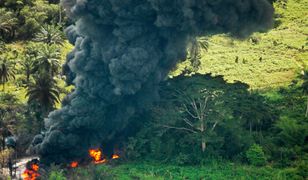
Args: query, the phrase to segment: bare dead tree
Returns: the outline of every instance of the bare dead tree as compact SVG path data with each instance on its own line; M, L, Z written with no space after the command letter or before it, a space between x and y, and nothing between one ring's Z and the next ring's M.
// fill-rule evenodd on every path
M180 120L185 123L185 127L179 127L168 125L162 125L162 127L169 129L173 129L178 130L185 131L189 133L193 133L198 134L201 136L201 144L202 152L206 152L205 151L207 147L206 140L206 133L209 131L214 131L218 124L220 120L218 117L214 119L209 117L209 114L213 113L215 111L209 105L210 102L217 105L219 101L215 102L216 97L218 97L220 92L210 92L205 89L206 90L202 90L203 96L199 97L192 97L183 93L179 93L184 96L184 102L180 105L182 106L182 110L186 115L187 116ZM217 116L219 116L218 113Z

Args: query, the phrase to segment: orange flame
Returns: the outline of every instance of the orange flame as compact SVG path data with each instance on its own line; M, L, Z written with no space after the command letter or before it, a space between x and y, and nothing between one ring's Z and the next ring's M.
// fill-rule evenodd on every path
M116 154L114 154L113 156L112 154L112 159L116 159L120 158L120 156Z
M78 162L76 161L72 161L74 162L71 162L70 166L71 168L75 168L78 167Z
M35 180L41 175L38 173L39 167L39 165L37 164L32 164L31 167L31 169L26 169L22 174L22 176L23 180Z
M31 167L33 170L37 172L39 169L39 165L37 164L32 164Z
M102 159L102 151L99 149L90 149L89 152L90 157L92 157L94 161L92 161L96 164L99 164L104 163L108 160L104 159Z

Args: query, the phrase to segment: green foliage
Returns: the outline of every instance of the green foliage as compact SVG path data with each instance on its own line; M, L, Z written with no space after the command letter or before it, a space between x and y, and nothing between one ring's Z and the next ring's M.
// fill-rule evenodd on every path
M307 179L308 177L308 155L306 155L306 159L304 159L298 162L297 165L297 172L296 172L298 176L302 177L303 179Z
M231 84L227 83L220 77L213 78L209 76L196 75L191 77L181 76L168 81L161 88L161 102L156 106L152 110L147 116L139 117L145 123L134 136L130 138L126 147L127 152L129 159L154 159L166 162L174 162L182 165L193 164L201 164L210 157L222 157L240 161L244 160L244 155L241 153L246 151L255 140L253 137L260 137L262 132L272 127L272 121L268 121L267 117L275 118L276 114L272 111L272 107L268 105L263 97L255 93L249 93L247 85L239 83L235 84ZM208 96L207 92L219 92L220 95L214 100L208 102L207 107L210 112L206 112L207 130L206 134L194 133L200 130L191 128L193 127L200 127L199 121L192 119L183 106L187 99L192 100ZM205 138L206 144L205 152L202 152L201 143L201 138ZM186 96L179 95L176 90L181 89ZM252 128L246 125L249 121L253 122ZM262 109L262 113L259 113L259 109ZM188 104L186 108L191 108ZM186 118L186 122L182 119ZM195 103L199 106L198 102Z
M7 58L7 56L5 57L0 57L0 82L3 86L3 91L5 91L5 85L9 80L14 79L15 79L15 72L13 66L12 68L12 63L9 62Z
M276 124L276 127L278 130L277 136L279 137L279 144L290 147L299 146L303 146L305 143L306 137L308 137L308 124L303 122L302 123L298 123L295 119L290 119L286 117L282 117Z
M80 180L88 179L99 180L108 180L115 179L113 174L111 174L109 168L105 166L101 166L89 165L90 166L79 168L75 168L70 172L68 174L69 179Z
M41 107L41 111L45 114L52 110L57 102L59 102L59 93L55 84L56 84L54 79L52 79L49 75L45 74L41 74L40 76L36 77L35 83L29 86L29 87L28 91L26 95L29 97L28 102L31 103L38 103Z
M189 60L191 64L192 70L186 69L189 72L185 72L189 74L192 72L197 72L199 69L200 64L201 66L201 53L208 50L209 46L207 38L203 37L201 38L193 38L191 41L191 42L188 47L189 54L188 56L188 60Z
M63 174L63 172L59 171L61 172L57 172L53 171L54 172L51 172L49 177L48 180L66 180L66 178Z
M268 167L255 167L253 166L249 167L241 165L228 162L222 162L216 163L214 162L206 164L202 166L177 166L169 164L165 164L160 162L149 162L139 161L132 163L126 163L122 165L114 166L102 165L95 167L92 166L74 169L67 175L68 179L74 179L78 180L83 178L88 179L93 179L93 177L96 177L96 179L124 179L128 180L139 179L151 180L176 179L189 179L193 180L198 179L229 179L233 180L242 179L258 179L262 180L269 179L297 179L301 179L300 176L296 175L296 171L293 169L276 169ZM101 174L98 176L93 176L93 173L97 174Z
M16 38L24 39L28 39L33 37L40 30L41 26L45 24L62 23L66 23L66 18L63 11L58 4L52 4L47 1L43 0L33 0L29 1L25 0L5 0L4 3L0 2L1 7L3 6L0 11L0 34L8 40L12 40ZM14 26L14 32L13 28Z
M301 81L302 80L303 81L301 87L301 88L303 92L303 93L308 94L308 70L304 70L304 72L303 70L299 77Z
M1 117L0 128L1 138L9 135L13 135L18 138L17 149L18 155L24 155L26 150L34 135L40 132L43 126L43 120L49 111L60 105L60 98L62 99L64 95L69 93L71 88L65 89L66 85L62 79L60 72L61 65L65 60L67 52L73 48L68 43L63 36L63 26L67 21L64 12L57 1L34 0L5 0L0 2L0 68L1 82L6 93L1 93L0 104L0 119ZM49 89L49 94L45 92L40 93L36 90L41 89ZM37 40L43 42L33 42L27 41L36 36ZM9 102L7 98L14 97L17 102ZM42 76L46 81L50 80L50 82L44 84ZM28 90L32 90L30 95L26 97ZM42 27L46 27L47 34L43 31ZM31 103L27 103L28 99L31 95ZM42 105L41 102L49 102ZM60 50L59 44L63 45ZM2 140L0 145L3 146ZM47 78L44 74L48 74Z
M42 26L39 32L35 35L35 39L34 40L36 41L45 43L49 45L56 44L62 45L64 41L64 37L63 32L59 29L61 28L57 26L53 24L54 25L48 25Z
M254 165L255 166L262 166L266 164L267 160L263 150L261 146L256 144L253 144L246 152L246 156L250 164Z
M24 110L23 108L24 106L20 104L17 98L13 95L9 93L5 93L3 92L1 93L0 94L0 103L1 101L0 108L0 129L1 145L1 149L5 149L5 144L4 139L9 136L16 134L17 134L18 129L16 125L22 123Z
M59 166L54 164L51 164L50 166L43 169L44 168L40 168L40 179L53 180L65 180L67 179L65 175L65 171Z
M17 23L17 19L14 14L13 12L8 11L4 8L0 8L0 38L2 38L7 40L12 36L14 32L14 28L16 27Z
M23 72L26 76L26 82L28 86L30 82L30 77L33 72L33 65L35 58L35 57L30 54L25 54L23 57L23 58L20 63L22 67L23 68L21 68Z
M43 74L45 73L50 74L51 77L55 77L53 76L58 73L61 66L60 63L60 58L61 58L60 54L60 50L58 46L54 45L42 44L42 45L38 50L37 48L38 53L36 58L34 62L33 63L33 71L39 74Z

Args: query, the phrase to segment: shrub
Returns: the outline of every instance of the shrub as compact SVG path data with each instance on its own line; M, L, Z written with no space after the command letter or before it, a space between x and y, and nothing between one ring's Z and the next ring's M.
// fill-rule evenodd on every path
M297 167L297 175L300 175L298 176L303 177L303 179L307 179L308 177L308 165L307 160L300 160L302 161L298 162Z
M258 166L262 166L266 164L266 160L267 160L264 152L261 146L256 144L254 144L247 150L246 155L246 157L251 165Z
M186 165L191 163L191 157L190 159L189 155L181 153L175 158L175 163L178 165Z
M52 171L50 174L49 178L47 179L50 180L66 180L66 178L63 173L62 171L56 172L58 171Z
M0 153L0 165L2 168L7 166L8 162L10 157L12 157L13 151L11 148L9 149L1 150Z
M74 169L70 172L67 174L68 179L77 180L93 179L97 180L104 179L115 179L113 174L111 174L108 170L108 166L103 165L97 166L92 164L87 167L78 168Z

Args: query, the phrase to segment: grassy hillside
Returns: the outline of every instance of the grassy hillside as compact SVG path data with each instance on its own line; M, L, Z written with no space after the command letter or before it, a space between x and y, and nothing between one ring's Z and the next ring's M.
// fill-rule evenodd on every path
M202 74L211 73L214 75L223 75L228 82L241 81L248 84L253 88L261 88L274 87L289 84L298 72L304 67L308 65L308 14L306 10L308 6L308 0L289 0L286 4L279 2L275 3L276 13L276 27L266 33L255 33L249 39L243 40L238 40L231 38L226 35L216 35L208 39L209 47L208 51L202 51L201 65L198 72ZM23 86L18 86L18 79L23 77L17 73L15 81L7 83L6 91L11 92L19 98L22 102L26 102L25 94L26 90ZM171 76L179 75L190 63L186 61L178 65L178 66ZM9 44L8 46L19 51L23 50L25 42L20 41ZM73 48L67 41L62 49L62 62L64 62L66 54ZM64 81L58 80L60 87L65 87Z
M223 75L228 82L239 81L247 83L253 88L261 88L279 86L289 84L294 77L296 72L300 71L303 67L308 65L308 13L307 9L308 5L308 0L288 0L287 3L278 2L275 4L276 12L276 17L275 28L266 33L256 33L246 40L236 40L224 35L217 35L208 39L209 47L208 52L202 52L201 66L198 72L203 74L208 73L215 75ZM174 75L179 73L190 63L186 61L178 66L178 69L172 74Z

